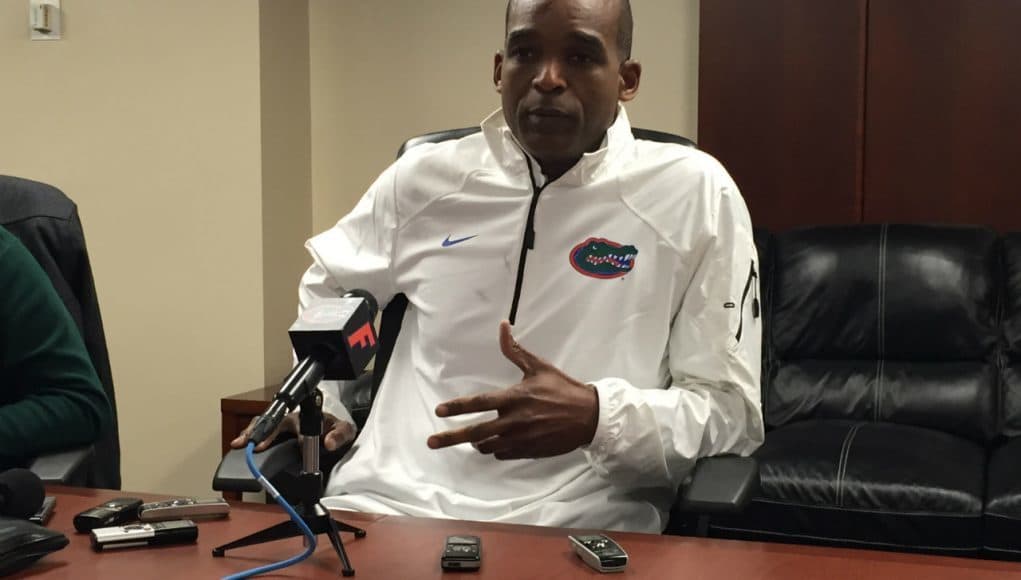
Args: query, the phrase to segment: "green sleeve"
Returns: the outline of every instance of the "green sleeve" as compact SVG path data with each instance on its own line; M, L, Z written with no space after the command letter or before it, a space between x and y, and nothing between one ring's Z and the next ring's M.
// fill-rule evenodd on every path
M10 460L93 442L101 435L111 418L111 410L78 330L47 276L25 247L10 234L0 227L0 457Z

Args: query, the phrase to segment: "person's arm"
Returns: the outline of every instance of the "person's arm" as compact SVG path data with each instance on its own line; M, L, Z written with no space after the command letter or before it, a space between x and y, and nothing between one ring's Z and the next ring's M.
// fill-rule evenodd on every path
M395 225L394 195L396 166L391 166L372 185L353 210L330 229L308 240L305 245L314 260L302 277L299 286L299 316L312 300L319 298L337 298L350 289L365 289L374 296L381 307L387 304L394 294L390 267ZM349 411L342 402L342 389L350 383L339 381L322 381L319 386L323 396L323 410L326 421L324 443L327 449L336 449L353 439L356 434L356 427ZM254 426L254 421L231 442L232 447L239 448L245 445ZM297 412L291 412L281 424L281 429L294 432L298 430ZM256 452L269 447L275 437L274 433L257 447Z
M323 411L335 425L348 425L336 433L326 432L326 445L328 449L334 449L354 439L358 432L351 414L343 402L344 389L353 383L346 381L324 380L318 385L323 395ZM312 300L319 298L336 298L344 293L334 282L317 258L303 276L299 288L299 315ZM306 244L315 257L316 253L309 246L312 240Z
M4 236L0 238L0 321L0 389L0 455L10 458L32 457L42 453L90 443L99 437L110 421L111 410L78 330L47 276L26 249L12 237Z
M732 183L723 187L715 221L716 231L701 256L698 267L672 325L668 349L672 384L666 389L638 389L622 379L606 378L594 382L599 396L599 423L591 443L582 448L595 471L619 485L630 487L670 487L676 489L699 457L729 453L748 455L762 443L764 436L760 396L761 326L757 273L759 268L750 219L743 201Z
M308 240L306 247L313 259L313 263L303 276L299 288L299 313L313 300L319 298L336 298L353 289L367 290L375 298L381 310L396 293L391 270L391 257L396 229L395 186L397 167L396 163L380 175L352 211L344 217L332 228ZM323 381L320 386L324 396L323 410L353 425L351 415L341 401L342 389L351 383L338 381Z

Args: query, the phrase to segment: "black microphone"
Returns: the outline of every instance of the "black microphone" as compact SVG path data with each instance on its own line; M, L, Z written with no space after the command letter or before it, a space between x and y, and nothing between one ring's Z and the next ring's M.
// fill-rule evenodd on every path
M15 468L0 472L0 515L18 518L27 518L37 512L42 505L45 498L45 489L41 479L34 473L24 468Z
M342 298L316 299L308 305L288 331L299 362L285 379L273 402L253 428L250 440L257 445L266 439L277 427L285 415L299 405L305 397L312 393L321 380L350 380L358 377L376 352L376 337L374 321L378 306L373 296L365 290L350 290Z

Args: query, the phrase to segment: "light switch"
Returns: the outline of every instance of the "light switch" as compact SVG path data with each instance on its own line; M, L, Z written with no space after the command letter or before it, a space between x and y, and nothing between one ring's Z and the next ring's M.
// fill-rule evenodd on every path
M29 0L29 20L31 40L59 40L62 35L61 0Z

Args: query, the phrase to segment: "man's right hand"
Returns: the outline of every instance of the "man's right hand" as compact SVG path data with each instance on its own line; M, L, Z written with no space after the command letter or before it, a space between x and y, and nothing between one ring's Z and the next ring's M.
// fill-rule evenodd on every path
M355 439L356 430L354 425L349 422L341 420L329 413L323 413L324 421L323 432L324 430L323 443L327 450L333 451ZM299 434L299 421L298 412L292 412L285 416L276 430L255 448L255 452L262 452L271 445L279 433L284 432ZM255 417L245 429L229 444L233 448L244 448L259 417Z

